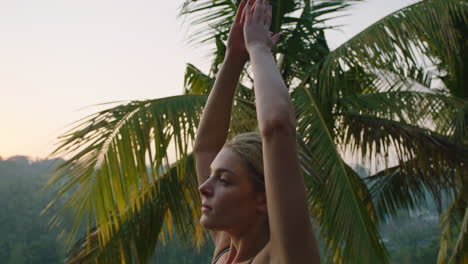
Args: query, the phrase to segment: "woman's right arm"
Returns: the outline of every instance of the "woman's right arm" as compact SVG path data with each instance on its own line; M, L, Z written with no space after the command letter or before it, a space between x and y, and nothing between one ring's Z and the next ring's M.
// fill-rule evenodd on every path
M197 132L194 146L194 150L196 165L197 178L200 185L208 179L211 172L210 165L225 143L227 138L231 115L233 99L240 76L244 66L248 59L248 53L245 47L243 31L243 24L242 15L245 4L244 0L239 6L235 20L231 28L227 44L227 49L225 58L217 77L213 88L209 96L202 115ZM225 232L221 232L209 231L212 237L216 248L214 253L215 257L222 250L229 246L230 242L230 236Z
M243 68L248 59L248 54L244 43L242 15L245 4L244 0L240 5L228 38L226 55L223 63L215 81L214 86L209 96L202 115L197 132L194 147L194 151L196 159L198 183L201 184L209 177L210 171L210 164L226 142L230 122L233 100L236 88Z
M209 96L202 115L197 132L194 147L194 151L197 162L197 172L199 185L201 184L208 178L210 171L209 165L225 143L227 138L232 108L233 99L237 84L239 80L243 67L245 63L237 59L227 55L219 72L212 90Z

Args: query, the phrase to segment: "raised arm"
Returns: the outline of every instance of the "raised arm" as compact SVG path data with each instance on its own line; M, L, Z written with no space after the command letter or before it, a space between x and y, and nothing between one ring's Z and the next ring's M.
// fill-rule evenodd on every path
M290 100L288 91L271 53L271 49L276 43L280 35L271 36L269 30L271 19L271 8L266 0L256 0L254 9L248 4L245 9L245 18L244 33L247 49L250 55L253 69L256 104L259 128L262 135L266 191L270 230L270 242L276 255L272 256L277 263L320 263L318 249L308 214L304 181L300 171L296 143L295 122L294 111Z
M213 88L209 96L203 112L197 132L195 141L194 150L198 183L200 185L208 179L210 174L210 165L225 143L227 138L231 115L232 105L236 87L238 83L243 68L248 59L248 54L245 45L243 33L243 21L242 16L245 5L243 1L239 7L228 38L226 55L224 61L218 74ZM210 231L216 247L215 252L215 256L221 250L228 246L230 242L230 236L225 232L218 232Z
M233 99L240 76L244 66L248 59L248 54L245 45L243 33L243 25L242 14L245 4L243 1L240 5L231 29L227 43L227 48L226 55L209 96L202 115L197 132L194 147L194 151L197 162L197 172L199 184L203 183L209 176L210 171L209 167L212 161L224 144L227 138L230 121Z

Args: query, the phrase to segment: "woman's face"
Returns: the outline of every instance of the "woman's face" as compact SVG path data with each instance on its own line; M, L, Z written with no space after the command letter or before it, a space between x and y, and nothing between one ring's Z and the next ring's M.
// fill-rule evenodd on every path
M211 164L211 175L203 184L199 186L199 190L202 196L202 216L200 220L201 225L209 229L217 231L229 231L236 232L248 227L255 218L266 213L265 193L254 192L254 187L248 169L239 155L229 148L225 146L218 154Z

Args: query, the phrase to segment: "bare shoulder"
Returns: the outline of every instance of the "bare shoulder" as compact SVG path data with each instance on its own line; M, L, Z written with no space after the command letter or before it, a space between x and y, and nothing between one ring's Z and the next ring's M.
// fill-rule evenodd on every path
M272 258L272 251L270 243L269 243L254 257L253 262L253 264L280 264L280 262L279 261L275 261L274 256ZM228 258L228 254L226 253L222 255L221 255L216 264L218 264L225 263ZM213 259L220 253L227 247L226 247L215 250L215 253ZM250 263L250 260L246 260L248 261L242 262L243 263Z

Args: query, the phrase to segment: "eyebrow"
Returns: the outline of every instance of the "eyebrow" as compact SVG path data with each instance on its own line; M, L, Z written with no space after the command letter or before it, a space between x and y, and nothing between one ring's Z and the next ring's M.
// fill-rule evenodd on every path
M236 175L234 172L228 169L224 168L218 168L214 170L212 168L211 171L213 172L217 172L221 173L223 172L227 172L233 175Z

